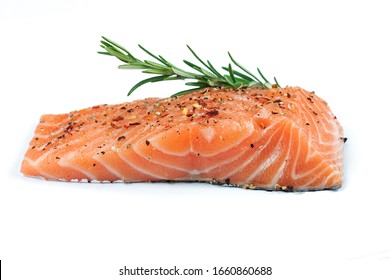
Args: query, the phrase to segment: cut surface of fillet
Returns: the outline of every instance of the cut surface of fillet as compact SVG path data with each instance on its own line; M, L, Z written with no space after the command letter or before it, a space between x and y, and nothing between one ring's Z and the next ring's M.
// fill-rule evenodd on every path
M326 102L312 92L296 87L267 89L251 88L239 90L229 89L206 89L182 96L162 99L152 98L114 105L100 105L64 114L42 116L22 163L21 172L27 176L44 178L49 180L114 182L177 181L202 181L256 189L279 190L309 190L334 189L341 186L343 177L342 170L344 140L342 128Z

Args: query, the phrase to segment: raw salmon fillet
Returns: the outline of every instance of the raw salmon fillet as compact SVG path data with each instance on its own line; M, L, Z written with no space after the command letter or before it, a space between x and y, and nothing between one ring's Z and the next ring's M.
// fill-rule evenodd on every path
M250 88L238 90L232 89L206 89L177 97L163 99L153 98L115 105L100 105L66 114L42 115L22 164L21 172L27 176L40 177L48 180L113 182L176 181L203 181L247 188L290 191L301 190L335 189L342 185L342 167L344 139L342 128L325 101L313 93L296 87L270 89Z

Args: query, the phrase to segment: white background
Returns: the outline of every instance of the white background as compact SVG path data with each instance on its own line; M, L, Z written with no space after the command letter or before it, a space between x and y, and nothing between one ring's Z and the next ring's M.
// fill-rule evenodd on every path
M390 237L389 220L390 204L388 123L389 119L389 30L390 22L386 1L224 1L44 1L0 0L0 83L1 116L0 191L0 255L3 279L126 279L131 277L119 276L118 271L124 266L200 268L211 270L215 266L273 266L274 275L265 279L341 279L362 277L373 279L390 279ZM227 51L231 51L238 61L253 70L258 65L268 77L276 76L282 85L295 85L314 91L328 102L342 124L348 141L345 146L344 185L341 190L294 194L244 190L200 184L84 184L49 182L23 177L19 172L20 165L40 115L46 113L62 113L102 103L115 103L152 96L166 96L182 88L181 82L159 83L142 87L129 99L126 95L131 86L145 76L139 73L117 69L118 60L97 54L101 34L122 44L139 56L147 58L137 47L139 43L180 65L183 58L194 60L184 45L189 44L202 56L220 66L228 64ZM165 277L165 279L241 279L209 275L200 277ZM150 279L144 276L130 279Z

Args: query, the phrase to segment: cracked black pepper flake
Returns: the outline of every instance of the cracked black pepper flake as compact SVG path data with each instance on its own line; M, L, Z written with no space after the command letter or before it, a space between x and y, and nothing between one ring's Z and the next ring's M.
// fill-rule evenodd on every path
M251 148L254 148L254 144L252 142L250 145Z
M210 116L214 116L218 115L219 112L217 110L213 110L206 113Z
M69 123L65 130L66 132L72 135L71 130L72 132L73 127L74 126L70 123Z
M126 139L126 137L122 135L123 136L118 137L117 141L120 141Z
M145 142L147 146L150 144L150 141L146 140Z

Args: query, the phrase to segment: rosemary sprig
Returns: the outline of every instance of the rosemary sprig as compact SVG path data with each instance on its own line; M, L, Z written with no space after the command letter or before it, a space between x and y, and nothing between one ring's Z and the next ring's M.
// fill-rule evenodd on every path
M102 36L101 45L100 46L105 50L97 53L116 57L126 64L119 65L118 69L141 69L143 73L154 74L155 76L145 79L135 84L128 93L129 96L132 93L139 87L147 83L174 80L193 80L184 83L192 88L177 93L172 96L178 96L208 87L229 88L239 89L249 87L272 88L273 85L265 78L259 68L256 68L260 76L259 78L238 63L228 51L231 62L227 67L222 67L228 74L222 74L217 71L210 61L204 62L194 51L191 47L187 45L188 48L193 55L203 66L199 66L187 60L183 60L184 63L197 72L189 72L178 67L169 62L164 57L152 53L140 45L138 45L143 51L157 61L141 60L135 57L127 50L123 47L109 39ZM233 68L232 63L240 69L240 71ZM280 87L275 77L275 85Z

